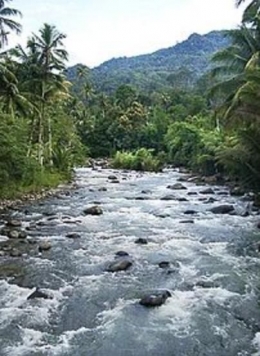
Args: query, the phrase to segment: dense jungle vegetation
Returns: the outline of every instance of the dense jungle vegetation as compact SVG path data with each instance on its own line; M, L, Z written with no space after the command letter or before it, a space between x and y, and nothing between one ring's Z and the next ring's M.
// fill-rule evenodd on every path
M251 188L259 189L260 181L260 129L259 125L260 61L260 0L249 1L243 15L243 20L239 28L224 32L229 44L213 55L211 70L200 76L196 75L196 82L191 71L181 68L169 75L167 86L162 86L158 89L141 90L133 85L118 83L117 88L108 94L95 88L91 83L89 69L82 65L77 66L77 76L73 83L68 80L66 73L68 54L63 44L65 36L54 25L43 24L38 33L30 35L25 48L19 45L10 50L6 50L10 31L21 33L21 26L17 20L21 14L18 10L7 6L11 1L1 0L0 5L0 48L1 52L0 71L0 148L0 195L6 196L50 186L70 177L73 167L85 163L88 157L114 157L114 166L135 169L157 170L166 162L180 166L184 166L206 175L220 173ZM235 5L240 6L244 1L238 0Z

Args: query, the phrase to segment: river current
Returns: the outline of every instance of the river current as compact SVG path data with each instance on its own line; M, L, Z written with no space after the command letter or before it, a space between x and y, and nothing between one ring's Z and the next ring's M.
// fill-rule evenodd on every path
M260 356L260 257L259 246L260 234L256 227L258 220L257 213L243 214L251 203L230 195L227 187L212 186L214 194L208 195L200 193L209 186L186 182L181 183L188 189L172 190L166 188L185 176L176 170L166 170L159 174L103 170L77 169L76 176L77 188L67 193L25 206L18 211L9 212L14 217L21 220L32 242L22 257L0 256L0 267L12 272L0 280L0 356L243 356ZM144 294L167 289L172 294L161 307L146 308L138 303ZM121 250L128 252L133 264L128 270L112 273L106 271L107 267L115 258L115 253ZM222 204L233 204L236 214L213 214L209 209ZM83 209L97 204L104 210L101 216L83 215ZM38 287L50 295L53 299L26 299ZM51 243L52 249L38 253L37 243L46 240ZM71 232L79 233L80 237L74 240L65 236ZM120 183L114 183L107 177L112 174L117 175ZM149 241L144 245L134 243L140 237ZM169 266L160 269L159 262L169 262ZM172 195L170 200L160 199L168 195ZM7 241L6 236L0 236L0 241Z

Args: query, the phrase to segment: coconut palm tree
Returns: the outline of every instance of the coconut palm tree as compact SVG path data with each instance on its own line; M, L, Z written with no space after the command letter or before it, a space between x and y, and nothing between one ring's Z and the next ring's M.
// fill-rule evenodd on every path
M20 34L22 28L20 24L12 19L12 17L19 16L21 16L21 12L19 10L6 6L6 3L13 1L11 0L0 0L0 48L2 48L6 45L8 44L8 36L10 32L9 31L15 32L16 34Z

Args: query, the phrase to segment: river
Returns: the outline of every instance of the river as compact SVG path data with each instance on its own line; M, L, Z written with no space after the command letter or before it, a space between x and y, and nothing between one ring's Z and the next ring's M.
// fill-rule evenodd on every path
M257 212L241 217L249 203L240 198L230 196L228 188L213 186L214 194L200 194L208 186L187 182L182 183L187 189L174 191L166 188L185 176L176 170L166 170L159 174L103 170L77 169L76 174L77 188L70 192L22 207L19 211L11 211L12 216L22 221L23 228L28 230L28 239L19 242L24 253L22 257L12 257L3 254L0 258L0 269L7 271L5 277L0 280L0 356L7 356L177 356L260 356L260 254L258 250L259 230L255 227L258 221ZM147 308L138 303L144 294L167 289L172 294L161 307ZM115 260L115 253L121 250L128 252L133 265L128 270L112 273L106 271L108 265ZM222 204L234 204L237 214L214 214L209 209ZM37 286L53 298L26 300ZM104 213L99 216L83 215L84 208L99 204ZM39 253L37 243L48 240L52 246L50 250ZM107 177L112 174L118 176L120 183L114 183ZM71 232L78 233L80 238L71 239L65 236ZM147 238L148 244L135 244L138 238ZM6 244L9 240L4 236L0 236L1 243ZM159 267L159 262L169 262L169 266ZM174 196L170 200L160 199L170 194ZM7 216L2 216L2 225Z

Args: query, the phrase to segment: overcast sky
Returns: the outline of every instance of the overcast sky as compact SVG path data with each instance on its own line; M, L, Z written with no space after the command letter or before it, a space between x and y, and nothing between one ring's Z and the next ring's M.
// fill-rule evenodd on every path
M149 53L162 48L169 47L185 39L193 32L203 34L212 30L233 28L237 26L241 19L241 9L235 9L235 0L13 0L12 6L22 11L23 17L21 21L23 25L23 32L18 41L24 43L27 37L31 32L37 32L44 22L56 25L59 31L67 34L66 47L70 55L70 64L81 63L93 67L113 57L128 56ZM14 44L16 40L11 42Z

